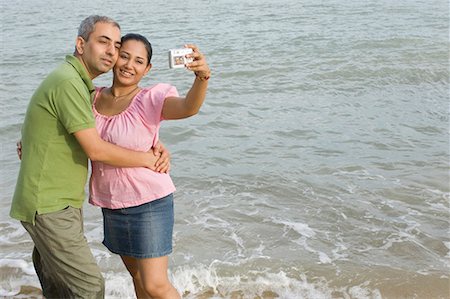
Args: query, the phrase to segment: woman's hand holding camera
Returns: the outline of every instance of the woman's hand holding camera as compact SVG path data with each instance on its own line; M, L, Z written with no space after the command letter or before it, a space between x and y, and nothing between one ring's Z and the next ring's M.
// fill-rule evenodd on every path
M186 65L187 68L195 73L197 79L201 81L206 81L210 78L211 72L204 55L200 52L197 46L193 44L188 44L184 46L187 48L191 48L193 51L193 53L186 56L191 57L195 60L194 61Z

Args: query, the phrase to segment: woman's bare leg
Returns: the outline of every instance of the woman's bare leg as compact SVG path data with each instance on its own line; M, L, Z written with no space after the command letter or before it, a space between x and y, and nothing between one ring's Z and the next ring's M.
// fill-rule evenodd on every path
M169 280L167 275L168 267L168 256L163 256L163 257L140 259L137 260L139 267L140 276L142 281L143 288L151 298L158 299L177 299L181 298L177 290L173 286Z
M121 256L122 260L131 276L132 276L136 295L137 298L140 299L148 298L148 296L143 288L141 277L139 270L139 266L136 258L127 256Z
M140 259L127 256L121 256L122 259L133 280L136 295L138 299L144 298L163 299L177 299L181 298L177 290L172 285L169 280L167 275L168 265L168 256Z

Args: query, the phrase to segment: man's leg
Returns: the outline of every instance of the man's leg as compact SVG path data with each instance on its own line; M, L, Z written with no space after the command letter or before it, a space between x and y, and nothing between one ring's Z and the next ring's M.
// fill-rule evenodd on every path
M40 215L36 215L35 225L27 223L23 223L24 227L29 233L35 243L36 251L34 263L43 288L43 293L46 298L104 298L104 280L87 243L86 239L83 233L83 224L81 210L75 208L69 207L61 211Z
M47 297L56 297L58 293L59 295L58 289L58 285L55 284L53 279L47 275L44 275L44 273L42 270L42 264L41 257L36 247L34 247L32 257L33 262L35 270L37 274L43 290L43 294L47 294Z

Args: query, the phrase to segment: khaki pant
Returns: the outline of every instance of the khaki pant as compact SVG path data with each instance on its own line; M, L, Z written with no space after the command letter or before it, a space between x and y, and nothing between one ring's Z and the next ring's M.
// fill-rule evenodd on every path
M22 224L28 232L33 240L35 245L33 253L33 262L43 290L43 294L47 299L54 298L104 298L104 281L99 268L89 248L83 232L83 222L81 209L69 207L66 209L48 214L36 215L35 226L30 223L22 222Z

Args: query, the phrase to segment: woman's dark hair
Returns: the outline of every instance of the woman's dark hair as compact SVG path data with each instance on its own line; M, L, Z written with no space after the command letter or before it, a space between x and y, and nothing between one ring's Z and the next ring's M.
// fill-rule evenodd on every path
M130 40L134 40L139 41L143 43L147 51L147 55L148 61L147 65L149 65L151 61L152 55L152 48L151 44L146 37L143 36L139 34L133 33L128 33L121 38L121 42L123 45L126 41Z

